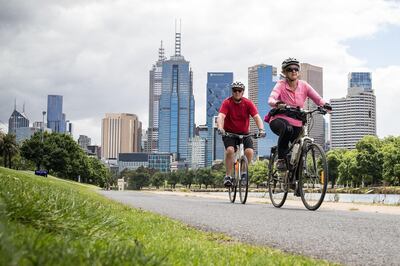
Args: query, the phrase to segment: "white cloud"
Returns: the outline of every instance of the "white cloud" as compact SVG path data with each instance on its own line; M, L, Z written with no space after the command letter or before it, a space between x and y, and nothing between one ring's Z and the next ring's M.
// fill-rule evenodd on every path
M377 133L379 137L384 137L390 135L400 135L400 125L398 122L397 114L399 111L400 87L400 66L387 66L389 67L376 69L373 73L372 79L374 91L377 99Z
M365 62L350 55L344 43L348 39L369 37L389 24L400 26L400 2L375 0L304 1L242 1L238 0L204 1L153 0L143 1L42 1L30 4L25 1L0 1L0 115L0 121L7 121L12 111L14 98L21 104L25 100L28 114L32 121L41 120L41 110L46 108L47 94L64 94L64 111L75 126L75 135L86 133L100 144L100 123L86 123L81 121L100 121L106 112L125 112L137 114L146 128L148 117L148 74L152 64L157 60L157 51L160 40L164 41L167 57L174 53L174 18L182 18L182 53L191 63L194 73L194 87L196 103L196 123L205 123L206 73L210 71L233 71L236 79L247 82L247 68L255 64L264 63L278 66L285 57L294 56L299 60L324 67L324 95L326 99L345 96L347 88L347 73L351 71L371 70ZM378 130L384 132L388 126L378 121ZM380 101L378 97L378 119L382 118Z

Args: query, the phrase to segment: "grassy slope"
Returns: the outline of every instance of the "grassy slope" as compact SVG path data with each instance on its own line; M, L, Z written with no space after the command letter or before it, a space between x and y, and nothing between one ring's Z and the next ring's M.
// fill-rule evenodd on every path
M91 187L52 178L37 177L31 174L0 168L0 265L151 265L319 265L328 263L294 255L288 255L276 250L239 243L221 234L200 232L179 222L138 209L131 208L104 198L93 191Z

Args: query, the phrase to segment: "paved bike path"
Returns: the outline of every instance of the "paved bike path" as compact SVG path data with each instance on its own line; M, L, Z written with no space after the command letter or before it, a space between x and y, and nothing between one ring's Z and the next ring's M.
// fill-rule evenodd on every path
M266 204L250 203L245 205L229 203L227 199L188 197L156 194L147 192L122 191L101 191L101 194L120 202L168 216L207 231L215 231L225 233L241 241L273 247L286 251L342 263L349 265L400 265L400 215L329 210L308 211L303 207L288 206L278 209Z

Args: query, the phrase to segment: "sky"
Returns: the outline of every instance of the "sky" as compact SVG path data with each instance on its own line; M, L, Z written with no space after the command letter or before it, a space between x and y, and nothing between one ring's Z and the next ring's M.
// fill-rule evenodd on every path
M95 0L64 1L42 0L34 1L0 0L0 128L6 128L16 100L18 110L22 111L23 105L30 122L42 121L42 111L47 109L47 95L52 94L64 95L63 111L74 125L74 137L86 135L92 138L92 144L101 144L101 119L108 113L135 113L146 129L148 125L149 71L158 58L158 49L162 39L168 59L174 52L175 20L181 20L182 46L181 53L190 63L193 73L194 92L196 104L196 124L206 124L206 82L207 72L233 72L235 80L241 81L247 85L247 67L262 63L278 67L285 58L294 57L303 62L323 67L323 97L328 100L347 96L347 73L362 71L372 72L373 89L377 98L377 136L400 135L400 123L394 123L393 117L398 111L400 90L400 1L368 0L289 0L283 1L261 0L201 0L145 0Z

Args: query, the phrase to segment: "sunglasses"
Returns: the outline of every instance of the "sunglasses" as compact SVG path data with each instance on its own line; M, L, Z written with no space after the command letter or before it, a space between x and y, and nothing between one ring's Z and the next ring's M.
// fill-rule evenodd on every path
M244 90L238 89L233 89L231 90L235 93L238 92L242 92Z
M290 72L298 72L299 70L299 68L289 68L291 67L285 69L287 70L285 71Z

